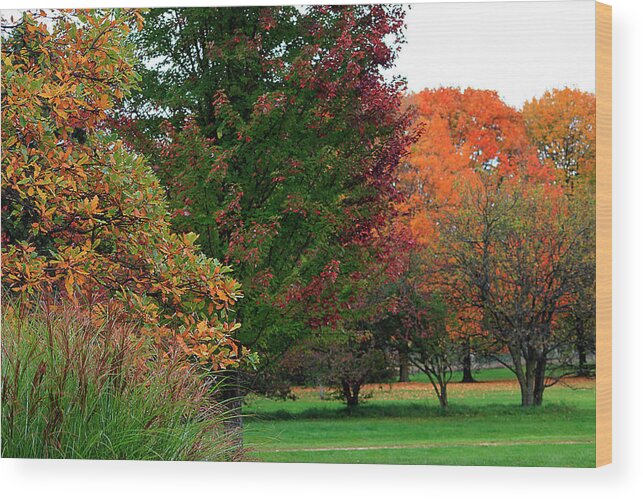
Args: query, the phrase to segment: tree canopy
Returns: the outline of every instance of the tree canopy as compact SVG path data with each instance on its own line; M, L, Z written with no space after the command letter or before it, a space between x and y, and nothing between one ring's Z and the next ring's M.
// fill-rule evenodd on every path
M131 98L117 125L134 148L152 158L156 173L168 190L173 227L201 234L205 253L211 256L220 255L233 266L246 295L238 310L244 326L240 334L245 343L267 353L281 354L299 334L337 321L350 298L338 283L355 275L376 229L387 219L391 202L400 196L396 184L398 163L415 136L409 132L410 115L399 110L404 81L384 78L381 71L392 67L402 37L403 11L398 5L273 7L194 9L156 9L146 14L144 29L136 37L143 60L141 91ZM318 298L339 290L332 300Z
M142 21L137 11L99 10L59 13L51 23L44 23L39 16L26 13L2 42L2 141L3 145L2 168L3 285L14 291L83 302L92 308L97 321L117 313L141 325L147 337L169 346L179 342L186 355L214 368L236 364L240 353L232 335L238 327L233 312L234 303L242 296L239 284L230 275L231 268L203 255L196 244L197 234L177 234L171 230L164 190L143 157L128 150L106 124L112 108L129 95L139 80L134 70L134 52L125 37Z

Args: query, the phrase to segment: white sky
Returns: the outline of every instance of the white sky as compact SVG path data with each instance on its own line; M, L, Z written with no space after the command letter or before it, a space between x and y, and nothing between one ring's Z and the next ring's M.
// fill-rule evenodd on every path
M593 0L574 0L557 2L520 2L442 3L414 4L407 14L407 44L403 46L394 73L406 77L411 91L440 86L455 86L497 90L500 95L508 104L520 107L526 101L550 88L567 86L593 92L595 87L595 4Z
M407 43L403 47L393 73L406 77L410 90L414 91L441 86L471 87L496 90L508 104L519 107L527 100L551 88L568 86L594 92L595 86L595 4L593 0L569 0L565 1L519 2L479 2L423 3L413 4L407 14ZM20 11L3 10L3 14L14 14Z

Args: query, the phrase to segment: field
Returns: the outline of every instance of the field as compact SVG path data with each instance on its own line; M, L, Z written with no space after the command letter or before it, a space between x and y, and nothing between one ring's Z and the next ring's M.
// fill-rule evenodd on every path
M520 392L510 373L503 369L491 369L477 373L478 384L452 383L449 388L450 404L447 415L441 412L430 385L419 375L412 378L411 382L369 386L367 391L371 396L353 411L347 412L342 403L332 399L320 400L318 389L296 388L297 400L279 401L251 396L246 407L246 444L250 449L250 457L260 461L287 462L429 464L512 466L592 467L595 463L595 389L593 379L574 379L547 389L542 407L527 409L518 407Z

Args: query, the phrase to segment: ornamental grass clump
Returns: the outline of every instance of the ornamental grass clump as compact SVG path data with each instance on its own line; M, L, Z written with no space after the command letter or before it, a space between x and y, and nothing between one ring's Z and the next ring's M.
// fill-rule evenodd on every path
M227 416L224 410L212 401L216 386L209 385L194 365L187 364L179 353L163 351L141 340L135 325L117 317L96 324L86 306L68 304L53 306L44 302L28 305L16 299L4 299L2 316L2 457L161 460L236 460L241 458L239 449L226 437L223 424Z

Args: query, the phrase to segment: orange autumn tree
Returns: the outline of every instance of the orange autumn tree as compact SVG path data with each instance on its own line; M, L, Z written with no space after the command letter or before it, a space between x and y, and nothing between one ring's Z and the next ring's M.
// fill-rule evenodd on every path
M494 91L451 88L440 88L432 90L425 90L407 97L404 104L416 108L417 122L424 132L412 149L400 174L401 187L407 192L407 200L399 206L401 211L408 213L414 236L424 245L436 241L436 232L440 218L444 213L457 208L459 201L457 182L465 183L472 180L482 171L497 171L499 179L513 174L520 168L525 168L537 175L539 166L535 150L530 146L525 125L519 112L505 104Z
M10 26L3 26L2 63L2 285L11 292L39 296L50 302L71 300L86 304L96 319L118 312L139 324L144 335L170 348L178 343L189 358L216 369L235 364L239 352L232 333L238 328L232 308L241 295L239 284L230 276L231 268L201 254L194 234L176 234L171 231L164 190L143 158L128 151L104 124L112 108L132 91L137 82L132 48L126 41L126 34L142 22L138 11L113 9L63 12L46 21L44 11L39 15L27 13Z
M594 213L595 200L596 132L596 98L594 94L574 89L564 88L545 92L542 97L533 99L524 104L522 113L527 126L530 139L538 151L539 156L544 165L556 171L559 179L564 182L568 194L577 198L577 203L583 203L588 213ZM595 350L595 274L590 273L575 298L575 302L560 325L574 332L577 363L576 372L580 375L592 374L586 358ZM584 255L590 265L595 261L595 254L593 250Z
M413 149L401 176L400 186L408 195L398 207L416 240L415 258L419 263L412 282L416 295L441 296L439 309L420 302L415 318L437 309L441 314L428 321L415 320L415 337L444 341L429 343L433 369L446 359L446 340L461 341L472 337L482 337L492 352L514 372L521 388L522 405L541 405L545 387L557 380L549 367L558 365L560 352L567 349L574 336L560 323L578 300L583 285L591 274L592 222L585 214L592 212L582 196L571 197L556 176L556 170L542 163L520 112L504 104L495 92L446 88L424 91L408 98L407 105L414 105L424 133ZM411 337L410 345L422 343ZM431 332L438 326L442 334Z
M543 164L559 171L562 179L573 189L575 184L594 185L595 181L596 135L596 99L594 94L570 88L563 88L545 92L543 96L524 103L522 114L526 124L530 140L538 150L539 158Z
M494 92L473 90L440 89L422 92L409 98L410 104L415 105L425 133L412 152L401 183L410 195L400 209L405 211L416 240L422 245L418 253L423 263L424 286L437 291L442 290L456 326L455 334L467 338L469 334L482 335L492 350L515 374L520 386L523 406L540 405L545 387L556 379L548 377L553 356L568 346L572 338L558 322L568 312L592 268L585 256L592 251L592 225L581 205L584 200L570 198L556 177L555 170L540 163L536 148L530 142L526 126L520 113L502 102Z
M471 89L440 88L424 91L407 97L405 105L415 108L417 123L424 133L413 147L401 172L400 186L407 196L397 207L405 218L416 242L418 273L424 277L422 284L425 293L440 295L440 306L447 308L452 319L450 330L453 339L461 344L463 372L463 381L473 381L471 370L471 340L481 334L481 311L472 305L468 294L471 290L453 281L458 276L443 272L446 260L440 240L441 229L449 218L461 208L461 193L459 186L473 184L485 173L493 172L498 181L515 176L518 171L526 171L535 176L541 175L535 149L530 146L524 122L519 113L505 104L495 92Z

